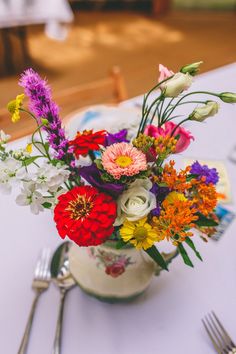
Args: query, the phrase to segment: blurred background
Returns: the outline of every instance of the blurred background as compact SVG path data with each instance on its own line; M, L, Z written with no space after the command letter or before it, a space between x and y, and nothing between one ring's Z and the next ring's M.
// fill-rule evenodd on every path
M74 0L0 0L0 128L18 137L30 131L30 122L23 120L20 125L12 125L6 113L5 107L8 101L21 91L17 84L20 73L27 67L32 67L49 80L55 96L59 95L72 87L94 82L108 76L113 66L119 66L125 85L125 94L127 98L142 94L154 84L158 76L158 64L162 63L174 71L184 64L196 61L203 60L202 72L210 70L236 61L236 0ZM69 113L71 109L64 99L63 115ZM96 103L103 100L97 88L96 97ZM90 97L92 105L94 98ZM84 103L79 102L78 107Z

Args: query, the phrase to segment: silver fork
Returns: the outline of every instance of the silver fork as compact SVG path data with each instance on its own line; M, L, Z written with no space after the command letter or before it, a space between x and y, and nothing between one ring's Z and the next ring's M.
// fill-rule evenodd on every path
M24 354L26 353L29 340L30 333L33 321L35 311L38 301L39 297L44 291L48 289L51 277L50 272L50 249L43 249L39 258L36 265L33 282L32 283L32 287L35 292L35 297L33 301L30 313L28 319L23 337L17 354Z
M233 341L214 312L212 310L212 312L205 316L202 320L204 326L214 346L214 347L218 354L231 354L236 353L236 347Z

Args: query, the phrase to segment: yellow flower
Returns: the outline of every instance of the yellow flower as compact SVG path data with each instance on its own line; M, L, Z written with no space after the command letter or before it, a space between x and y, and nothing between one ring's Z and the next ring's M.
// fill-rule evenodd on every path
M30 154L32 153L32 143L31 143L27 144L27 145L25 149L26 152Z
M12 118L11 118L13 123L15 123L20 120L20 106L21 108L25 95L23 94L19 94L21 95L17 95L15 100L10 101L7 106L8 111L12 114Z
M179 201L187 201L187 199L184 195L184 194L174 191L170 193L169 193L167 197L164 199L167 201L171 204L172 204L176 201L178 200Z
M129 242L134 245L137 249L141 249L143 248L145 250L151 247L154 243L155 242L160 240L157 233L156 232L148 222L147 224L147 219L146 217L134 222L131 222L126 219L121 229L120 230L120 234L122 238L125 242Z

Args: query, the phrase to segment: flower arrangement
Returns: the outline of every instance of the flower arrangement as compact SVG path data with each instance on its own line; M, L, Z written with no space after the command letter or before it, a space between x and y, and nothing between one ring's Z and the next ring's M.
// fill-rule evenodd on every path
M159 242L167 241L176 246L186 265L193 266L187 252L187 247L191 248L199 259L202 259L194 244L194 228L204 233L218 223L214 212L218 196L215 187L219 179L216 169L201 165L198 161L179 171L175 167L173 156L187 149L195 137L182 126L185 121L202 122L218 112L219 104L215 101L191 100L192 96L199 93L213 96L226 103L236 103L236 94L229 92L218 93L205 91L184 93L192 85L193 77L197 74L201 61L183 67L176 74L161 65L158 83L144 97L140 123L135 134L131 139L127 127L113 134L106 130L77 132L73 140L68 140L59 115L59 108L52 99L51 91L46 82L33 69L28 69L22 74L19 84L25 91L8 104L8 109L12 116L12 122L18 122L21 112L27 112L31 118L35 120L37 127L25 149L12 150L6 145L10 137L0 130L0 188L9 193L14 182L21 183L21 191L16 200L17 204L24 206L28 205L35 215L49 208L54 212L54 219L59 235L63 238L68 237L79 246L95 246L110 240L116 241L117 249L130 245L138 250L144 250L162 269L167 269L167 264L158 249ZM172 122L176 117L175 112L180 105L184 105L196 103L195 109L177 123ZM29 107L25 108L23 101L25 96L29 97ZM112 265L108 261L105 265L110 273ZM88 160L87 164L83 166L84 157Z

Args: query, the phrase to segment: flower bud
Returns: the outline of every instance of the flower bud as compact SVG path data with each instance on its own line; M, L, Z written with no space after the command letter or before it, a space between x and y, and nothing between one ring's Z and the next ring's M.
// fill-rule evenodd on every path
M211 116L213 116L217 113L219 109L219 105L217 102L213 101L206 101L206 103L204 106L198 107L195 109L189 117L190 120L199 121L197 122L202 122L207 118Z
M178 72L171 78L161 85L161 89L162 89L165 96L168 97L177 97L182 91L186 90L191 86L193 78L192 77L190 74L184 74L180 72Z
M228 92L224 92L219 95L219 96L222 101L226 103L236 103L236 93Z
M47 126L48 126L48 122L49 123L47 119L46 118L42 118L41 121L42 125Z
M194 76L198 73L200 65L204 62L202 61L198 61L200 62L191 63L193 64L188 64L184 66L180 69L180 73L181 72L185 74L188 73L192 76Z

